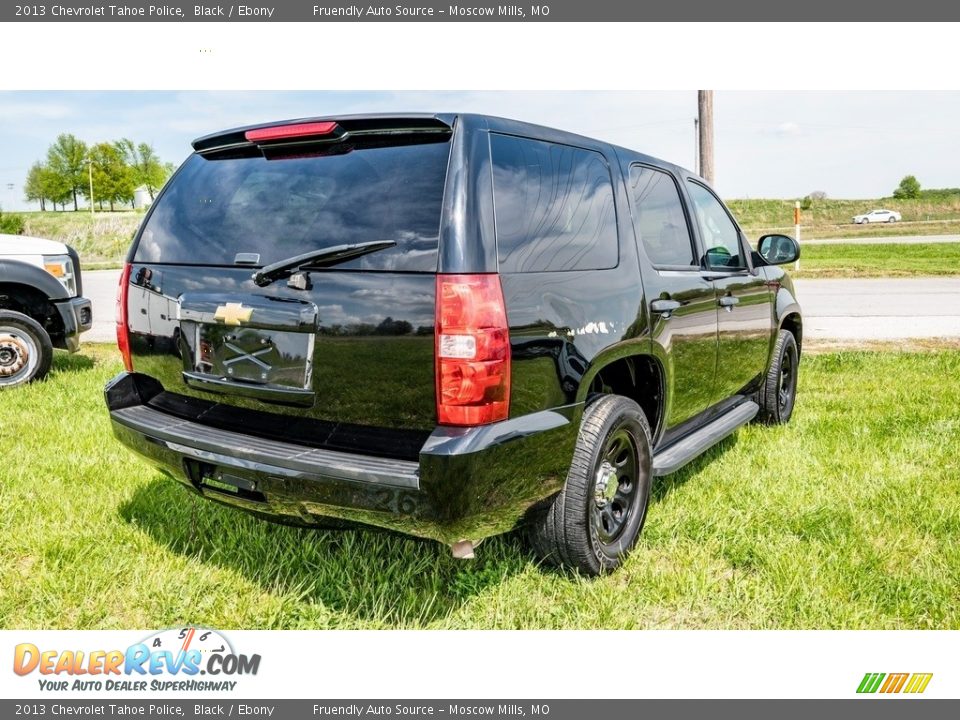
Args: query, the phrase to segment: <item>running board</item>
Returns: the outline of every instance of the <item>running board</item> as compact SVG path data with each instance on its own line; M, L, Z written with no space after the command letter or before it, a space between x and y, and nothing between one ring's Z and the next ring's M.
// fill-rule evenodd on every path
M731 434L740 427L753 419L759 411L759 405L753 401L747 401L738 405L703 427L654 455L653 464L653 475L662 476L671 474Z

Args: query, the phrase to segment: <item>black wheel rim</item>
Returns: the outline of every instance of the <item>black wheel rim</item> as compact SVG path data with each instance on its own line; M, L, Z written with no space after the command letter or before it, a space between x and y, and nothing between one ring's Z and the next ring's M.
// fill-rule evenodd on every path
M594 497L592 507L592 519L597 537L603 545L612 545L622 536L635 511L635 500L638 494L638 454L636 441L632 434L622 427L608 437L600 456L595 475Z
M796 382L796 363L793 351L788 351L784 355L781 361L780 375L778 382L778 406L780 411L785 411L790 405L792 401Z

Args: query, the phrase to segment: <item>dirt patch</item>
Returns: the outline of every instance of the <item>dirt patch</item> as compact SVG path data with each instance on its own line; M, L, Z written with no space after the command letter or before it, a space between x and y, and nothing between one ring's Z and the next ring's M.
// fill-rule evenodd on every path
M804 339L802 351L806 354L821 354L845 351L907 352L937 351L950 350L960 350L960 338L928 338L926 339L910 339L887 341L842 340L820 339Z

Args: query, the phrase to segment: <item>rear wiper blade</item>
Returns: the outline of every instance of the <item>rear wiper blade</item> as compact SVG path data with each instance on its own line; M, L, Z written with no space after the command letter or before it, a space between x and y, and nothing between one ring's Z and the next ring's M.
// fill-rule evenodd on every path
M267 265L255 273L252 277L257 286L264 287L279 279L288 277L301 268L322 268L334 266L361 256L396 246L396 241L374 241L370 242L340 245L295 256Z

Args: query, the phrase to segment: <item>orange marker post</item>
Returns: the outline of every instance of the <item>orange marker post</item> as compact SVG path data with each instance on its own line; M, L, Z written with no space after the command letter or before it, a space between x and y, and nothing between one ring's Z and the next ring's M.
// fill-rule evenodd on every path
M800 228L801 219L800 201L796 201L794 211L795 239L799 247L800 242L801 226ZM800 271L800 261L798 257L795 264L795 271Z

